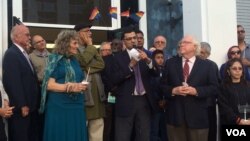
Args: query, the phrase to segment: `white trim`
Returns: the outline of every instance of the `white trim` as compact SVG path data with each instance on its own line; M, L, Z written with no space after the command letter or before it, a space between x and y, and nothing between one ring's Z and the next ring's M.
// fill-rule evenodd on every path
M2 79L2 63L4 54L8 47L8 16L7 12L8 4L7 0L1 0L0 3L0 22L1 20L0 27L0 46L1 44L0 53L1 58L0 61L0 79Z
M144 48L147 49L148 49L147 40L148 42L147 31L147 15L146 10L147 12L147 7L146 7L147 5L145 0L138 0L139 10L140 11L141 11L145 12L143 16L140 20L139 26L142 31L143 31L144 35Z
M121 27L121 17L119 16L120 14L120 2L119 2L116 0L111 0L111 6L113 7L117 7L117 19L112 18L111 21L112 26L111 27L99 26L92 26L91 29L102 30L113 30L117 29ZM60 28L73 28L74 26L74 25L56 24L51 24L39 23L23 22L26 26L43 27ZM12 7L13 5L13 16L17 16L15 17L20 18L20 21L23 21L22 2L24 0L13 0Z

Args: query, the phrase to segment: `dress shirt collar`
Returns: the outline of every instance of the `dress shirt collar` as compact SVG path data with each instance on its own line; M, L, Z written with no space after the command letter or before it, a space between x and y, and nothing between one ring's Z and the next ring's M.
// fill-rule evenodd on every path
M194 63L196 59L196 56L194 56L188 59L190 61L188 62L194 64ZM184 64L187 59L183 57L182 58L182 61Z
M14 43L21 52L24 53L24 51L27 53L21 46L15 43Z

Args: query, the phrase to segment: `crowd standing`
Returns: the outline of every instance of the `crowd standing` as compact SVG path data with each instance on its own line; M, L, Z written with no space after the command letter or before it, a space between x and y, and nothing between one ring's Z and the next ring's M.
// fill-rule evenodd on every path
M199 42L193 35L186 35L178 42L178 54L173 55L167 51L167 38L162 35L157 35L154 39L153 46L148 50L144 48L144 34L141 30L130 27L124 29L120 39L115 39L111 41L103 41L99 49L94 46L92 37L91 24L76 24L74 29L61 30L56 39L54 48L51 52L46 49L46 40L40 35L31 35L28 27L22 24L13 26L10 34L12 43L5 53L3 59L3 77L0 83L0 141L121 141L216 141L218 137L218 125L250 125L250 109L250 83L250 46L245 40L245 31L243 26L237 25L238 44L230 47L227 53L228 60L219 69L216 63L209 59L211 52L211 45L206 42Z

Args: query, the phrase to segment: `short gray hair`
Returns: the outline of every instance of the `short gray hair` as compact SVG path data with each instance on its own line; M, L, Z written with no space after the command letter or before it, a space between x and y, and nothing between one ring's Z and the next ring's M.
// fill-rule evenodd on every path
M209 43L205 42L201 42L200 44L202 49L203 47L210 55L211 53L211 47Z

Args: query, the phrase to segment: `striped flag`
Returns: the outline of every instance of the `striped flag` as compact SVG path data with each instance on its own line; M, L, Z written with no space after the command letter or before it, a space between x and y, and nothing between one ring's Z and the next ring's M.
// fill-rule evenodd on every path
M91 16L90 14L89 20L93 20L97 19L97 20L101 18L101 15L97 7L95 7L92 11Z
M134 20L135 22L139 22L142 17L144 14L144 12L143 11L139 11L139 12L134 13L130 15L130 18Z
M121 13L121 16L124 17L129 17L130 15L130 9L127 10Z
M113 18L117 19L117 7L110 7L109 11L109 15Z

